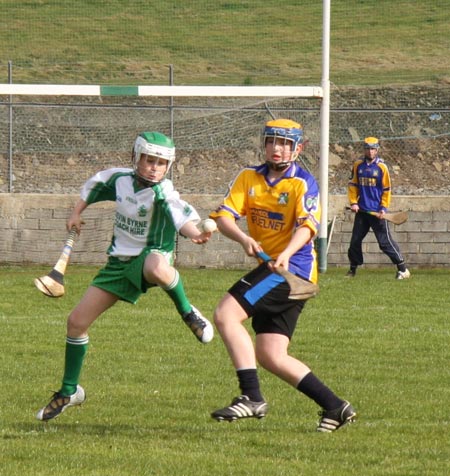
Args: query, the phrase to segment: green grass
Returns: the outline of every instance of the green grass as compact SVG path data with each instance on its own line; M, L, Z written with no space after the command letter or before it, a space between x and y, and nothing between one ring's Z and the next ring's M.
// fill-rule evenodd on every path
M0 54L6 83L6 61L13 61L13 78L17 82L132 84L159 84L168 82L168 64L175 65L175 84L319 84L321 76L322 24L322 2L315 0L298 1L270 2L262 0L218 1L197 0L188 2L130 0L126 2L81 0L70 3L53 0L26 1L22 0L3 0L0 24ZM379 0L331 0L331 81L337 85L374 85L431 81L446 82L450 80L447 61L450 43L447 31L450 20L450 0L437 0L430 2Z
M33 285L33 278L49 270L35 267L3 268L0 274L2 297L0 304L1 356L0 429L1 462L0 476L64 474L69 475L263 475L342 476L447 475L450 452L448 443L450 394L449 375L448 272L444 270L415 270L409 281L394 281L394 269L362 270L354 280L345 279L343 269L330 269L321 276L321 294L306 305L292 343L291 352L306 362L338 394L351 400L359 414L358 422L330 435L315 433L317 406L311 401L263 370L260 374L264 395L271 405L267 419L218 424L208 417L211 411L229 402L238 391L235 376L220 338L205 346L199 344L180 320L165 293L153 288L135 307L121 302L93 324L90 333L91 343L81 378L89 399L82 407L70 409L58 419L43 425L34 418L35 412L50 399L52 390L58 389L61 377L66 317L95 273L94 267L70 266L66 277L67 295L56 301L40 295ZM226 288L242 274L238 271L181 270L190 299L209 317Z

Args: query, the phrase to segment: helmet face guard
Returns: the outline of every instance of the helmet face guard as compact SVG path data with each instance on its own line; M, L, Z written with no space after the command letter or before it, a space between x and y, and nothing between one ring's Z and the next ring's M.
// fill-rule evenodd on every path
M303 133L302 126L298 123L294 121L285 119L279 119L267 122L264 128L262 136L262 145L263 153L265 154L266 143L268 138L272 138L274 142L278 140L284 140L284 143L291 143L291 155L289 161L281 162L276 163L266 159L266 164L271 168L275 170L284 170L295 160L298 154L297 149L299 145L303 143Z
M144 154L163 159L168 161L168 165L165 174L166 175L175 159L175 146L172 139L159 132L142 132L137 138L134 145L132 157L133 163L133 168L137 176L145 185L150 186L155 185L155 184L139 174L138 169L138 165L142 154Z

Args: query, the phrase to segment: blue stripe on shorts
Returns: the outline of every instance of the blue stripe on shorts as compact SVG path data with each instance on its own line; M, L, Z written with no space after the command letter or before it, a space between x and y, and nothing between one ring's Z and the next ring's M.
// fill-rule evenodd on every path
M244 294L244 297L252 306L269 292L281 283L285 281L283 277L275 273L271 273L270 275L260 282L254 286Z

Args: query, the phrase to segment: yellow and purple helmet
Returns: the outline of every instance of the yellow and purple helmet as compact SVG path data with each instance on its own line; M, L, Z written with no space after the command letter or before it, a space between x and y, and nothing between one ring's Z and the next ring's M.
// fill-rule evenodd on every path
M367 149L377 149L380 147L378 138L374 137L368 137L364 139L364 148Z
M276 169L281 170L289 166L290 162L294 161L298 155L297 150L298 145L303 143L303 130L301 124L289 119L275 119L267 122L263 130L262 139L262 148L264 154L266 143L268 138L279 139L284 139L285 142L291 142L292 144L291 150L293 151L289 162L283 162L276 164ZM270 160L267 164L272 167L275 165Z

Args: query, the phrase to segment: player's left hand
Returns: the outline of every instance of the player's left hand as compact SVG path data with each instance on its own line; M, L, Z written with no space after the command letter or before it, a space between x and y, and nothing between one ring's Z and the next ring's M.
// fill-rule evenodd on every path
M290 256L286 253L280 253L280 254L274 262L270 263L271 265L271 270L274 271L281 267L288 271L289 267L289 260Z
M201 232L199 235L191 238L191 241L196 244L202 244L207 243L210 239L212 235L212 232Z

